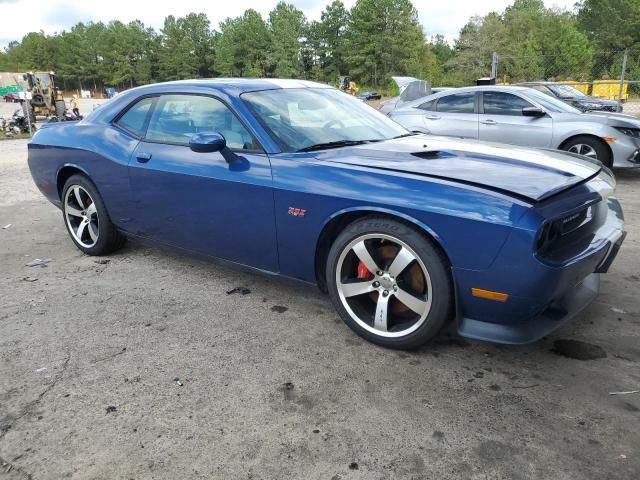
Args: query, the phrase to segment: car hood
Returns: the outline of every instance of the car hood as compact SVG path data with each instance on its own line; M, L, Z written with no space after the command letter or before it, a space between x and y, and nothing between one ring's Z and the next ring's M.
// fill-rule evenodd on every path
M331 163L362 167L369 169L439 178L482 187L535 202L539 201L593 177L602 169L601 164L579 156L553 150L540 150L462 139L455 139L423 135L409 137L320 152L315 155L320 160Z
M605 99L598 98L594 97L577 96L575 97L561 97L561 100L582 103L580 104L590 103L602 105L617 105L617 101Z
M610 125L616 125L631 126L635 128L640 128L640 120L636 117L627 114L621 113L614 113L608 112L594 111L584 115L595 119L602 120L603 118L607 119L606 123Z

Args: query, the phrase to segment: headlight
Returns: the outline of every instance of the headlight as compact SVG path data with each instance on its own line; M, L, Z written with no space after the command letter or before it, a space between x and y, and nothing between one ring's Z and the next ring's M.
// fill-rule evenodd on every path
M625 135L635 137L640 137L640 128L620 127L614 127L615 129L619 131Z
M561 237L577 230L592 221L595 207L591 205L583 209L558 219L545 221L538 233L536 241L536 247L539 252L543 253L551 247L553 243Z

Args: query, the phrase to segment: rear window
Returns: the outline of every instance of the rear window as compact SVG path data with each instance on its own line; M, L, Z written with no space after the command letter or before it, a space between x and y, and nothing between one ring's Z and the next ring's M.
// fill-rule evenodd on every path
M136 136L140 137L144 136L145 130L145 124L147 116L152 105L156 98L154 97L147 97L139 101L126 111L115 123Z

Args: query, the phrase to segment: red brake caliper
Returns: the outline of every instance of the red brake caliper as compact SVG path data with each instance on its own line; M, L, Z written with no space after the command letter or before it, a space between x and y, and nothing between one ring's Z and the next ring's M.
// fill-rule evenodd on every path
M362 261L359 261L357 268L357 278L360 279L365 279L369 278L370 274L370 272Z

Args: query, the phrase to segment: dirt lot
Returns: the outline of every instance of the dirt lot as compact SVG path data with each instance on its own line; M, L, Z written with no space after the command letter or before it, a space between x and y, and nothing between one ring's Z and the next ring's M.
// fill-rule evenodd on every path
M83 256L67 237L59 211L43 199L32 184L26 165L26 141L0 141L0 478L17 479L219 479L637 479L640 468L640 394L612 395L608 392L640 389L640 201L638 197L640 173L619 173L619 194L627 216L629 236L610 274L604 276L600 299L575 321L536 345L514 348L466 341L447 334L418 352L407 353L380 349L356 337L336 316L327 297L311 288L231 270L218 265L130 243L123 250L105 260ZM585 341L588 360L570 359L553 351L557 339ZM53 259L45 269L24 266L34 258ZM248 295L226 294L240 285L251 289Z

